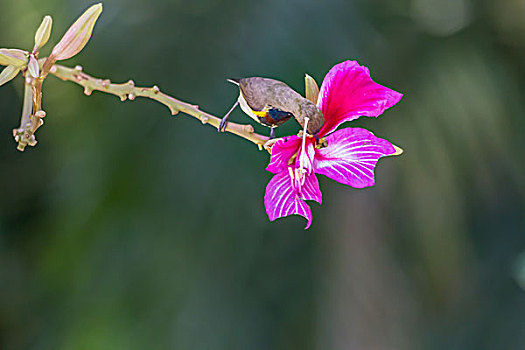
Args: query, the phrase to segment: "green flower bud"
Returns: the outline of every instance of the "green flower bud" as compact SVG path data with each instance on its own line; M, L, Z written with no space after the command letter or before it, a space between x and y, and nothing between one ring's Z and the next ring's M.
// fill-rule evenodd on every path
M47 15L49 16L45 16L40 26L36 32L35 35L35 44L33 50L33 52L37 52L41 48L47 43L50 37L52 26L52 21L53 23L51 16Z
M29 74L34 78L35 78L39 77L40 73L39 64L34 55L32 53L29 58L28 69Z
M18 67L21 67L27 64L28 61L27 52L22 50L16 49L0 49L0 65L8 66L11 65Z
M307 74L305 74L305 97L312 102L312 103L317 104L317 100L319 92L319 90L318 86L316 82L312 77Z
M16 77L20 71L20 68L12 65L8 65L1 73L0 71L0 86L10 81Z
M58 44L53 49L51 56L58 60L64 60L72 57L80 52L84 48L91 36L95 24L102 11L102 4L100 3L92 6L82 14L68 30Z

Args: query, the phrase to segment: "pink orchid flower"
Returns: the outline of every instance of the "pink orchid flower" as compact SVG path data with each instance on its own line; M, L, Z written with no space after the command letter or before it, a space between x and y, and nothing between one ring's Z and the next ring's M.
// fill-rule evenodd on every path
M323 114L325 122L319 133L320 140L318 144L313 137L290 136L279 140L272 146L271 157L267 170L275 174L267 185L264 199L266 210L270 220L295 214L305 217L308 221L305 230L312 224L312 212L305 200L312 200L322 204L322 196L316 174L321 174L343 184L358 188L368 187L374 185L374 169L379 159L384 156L399 154L401 150L386 140L374 136L371 132L361 128L346 128L335 131L340 124L363 116L376 117L397 103L402 98L401 94L372 81L367 68L359 65L356 61L346 61L334 66L325 77L321 86L316 104Z

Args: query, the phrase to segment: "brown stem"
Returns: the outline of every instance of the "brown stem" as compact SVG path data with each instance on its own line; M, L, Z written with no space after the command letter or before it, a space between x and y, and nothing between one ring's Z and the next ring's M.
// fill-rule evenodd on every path
M137 87L132 80L122 84L114 84L109 80L105 80L93 77L83 72L80 66L71 68L55 64L48 72L63 80L70 81L83 86L85 95L89 95L95 90L115 95L119 97L124 102L126 99L133 100L137 97L143 97L152 99L166 106L170 109L172 115L182 112L200 120L204 124L208 124L218 128L221 119L205 112L201 111L197 106L181 101L161 92L157 85L150 88L142 87ZM262 149L269 138L254 132L253 126L228 122L225 131L229 132L246 139L252 142Z

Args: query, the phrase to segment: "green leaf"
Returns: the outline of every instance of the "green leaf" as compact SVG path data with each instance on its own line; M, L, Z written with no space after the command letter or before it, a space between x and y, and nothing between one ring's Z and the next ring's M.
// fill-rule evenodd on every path
M1 86L10 81L16 77L20 71L20 68L12 65L8 65L0 74L0 86Z

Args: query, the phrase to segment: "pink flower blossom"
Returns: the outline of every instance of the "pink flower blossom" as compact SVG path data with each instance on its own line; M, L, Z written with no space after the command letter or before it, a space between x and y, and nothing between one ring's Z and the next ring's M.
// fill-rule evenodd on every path
M304 216L308 221L305 228L310 227L312 220L311 209L305 201L312 200L322 204L322 194L315 174L321 174L343 184L358 188L368 187L374 185L374 169L380 157L397 154L396 148L388 141L374 136L370 131L360 128L346 128L334 131L344 122L356 119L361 116L376 117L382 114L384 110L393 106L402 98L401 94L372 81L367 68L359 65L356 61L345 61L333 67L324 78L317 100L317 106L324 115L325 123L319 133L320 140L318 144L313 137L302 138L297 136L289 136L278 141L273 145L271 158L267 170L275 174L268 184L264 198L266 210L270 220L294 214Z

